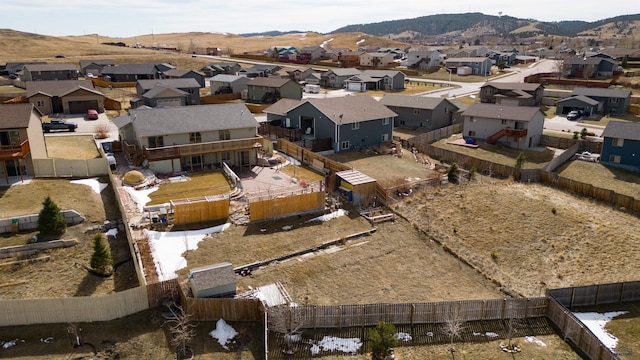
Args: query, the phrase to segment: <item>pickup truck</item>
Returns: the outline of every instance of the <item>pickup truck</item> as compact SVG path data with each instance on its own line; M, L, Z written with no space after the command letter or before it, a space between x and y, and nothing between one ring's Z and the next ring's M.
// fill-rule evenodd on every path
M49 132L53 130L66 130L72 132L74 132L78 126L76 123L66 121L57 119L53 119L49 122L44 122L42 123L42 127L44 132Z

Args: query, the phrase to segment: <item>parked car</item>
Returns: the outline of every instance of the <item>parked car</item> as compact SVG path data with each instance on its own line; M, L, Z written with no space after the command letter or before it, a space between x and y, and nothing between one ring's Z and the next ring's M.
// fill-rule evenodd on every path
M49 122L43 122L42 125L43 131L48 133L49 132L53 130L66 130L72 132L76 131L77 125L77 124L72 122L68 122L63 120L57 119L53 119Z
M87 119L90 120L97 120L99 117L99 113L94 109L88 109L87 112Z
M85 77L88 78L96 78L98 77L94 75L94 74L90 72L88 73L87 73Z
M579 111L576 110L569 112L567 116L567 120L578 120L581 116L581 112Z

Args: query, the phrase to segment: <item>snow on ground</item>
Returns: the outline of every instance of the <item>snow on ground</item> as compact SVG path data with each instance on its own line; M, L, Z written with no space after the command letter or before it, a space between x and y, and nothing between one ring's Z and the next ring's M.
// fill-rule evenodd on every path
M216 324L216 328L208 334L213 338L217 339L219 343L224 349L229 350L229 348L226 344L233 338L238 335L238 332L231 326L226 323L223 319L219 319Z
M352 354L356 354L361 347L362 343L361 339L357 338L341 338L329 336L325 336L323 339L316 343L312 339L308 342L312 345L311 350L312 355L317 355L321 350L326 351L339 351Z
M365 42L365 39L360 39L362 40L358 40L356 43L356 45L357 45L361 44Z
M610 349L614 349L617 345L619 339L607 332L605 328L607 322L618 316L628 313L627 311L619 311L615 312L598 313L594 312L578 313L573 313L602 343Z
M131 196L133 201L137 204L139 212L142 213L145 205L147 203L151 200L149 194L159 189L158 187L148 188L150 189L136 190L131 187L126 186L122 188Z
M144 230L148 238L157 272L159 277L159 281L169 280L177 277L176 271L187 267L187 260L181 255L188 250L197 250L199 241L200 242L208 235L224 231L231 225L227 223L219 226L197 230L187 231L161 232L148 230Z
M323 48L329 43L334 40L334 38L330 38L330 39L323 41L324 42L319 45L322 49Z
M90 186L94 192L98 193L98 194L102 192L108 185L109 184L104 183L100 183L97 178L89 178L91 179L71 180L70 183L83 185Z
M331 213L327 214L308 220L307 222L316 221L321 221L325 222L342 216L348 215L348 211L343 209L338 210Z
M117 228L113 228L109 230L105 233L106 236L110 236L115 237L117 236L118 230Z
M397 337L400 341L407 342L412 340L412 338L411 334L406 333L402 332L398 332L400 333L397 333Z
M548 346L541 340L540 340L533 336L525 336L525 340L523 341L530 343L534 343L540 346L544 347Z

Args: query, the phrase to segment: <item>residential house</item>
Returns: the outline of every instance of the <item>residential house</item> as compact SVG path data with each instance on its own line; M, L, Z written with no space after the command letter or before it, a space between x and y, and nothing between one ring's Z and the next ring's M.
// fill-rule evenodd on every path
M437 97L411 96L395 94L386 94L378 101L398 115L394 120L394 126L399 127L425 131L427 132L448 126L462 121L458 105L453 103L445 98Z
M335 68L321 74L321 81L320 85L323 87L340 89L345 86L345 81L355 75L360 75L361 71L355 68Z
M195 79L202 88L206 87L205 77L206 77L205 73L198 71L193 70L175 69L171 69L163 72L163 77L168 79L191 78Z
M393 58L397 60L402 58L405 57L406 53L407 52L402 49L398 48L380 48L375 52L384 53L389 53L393 55Z
M308 47L304 47L300 49L300 56L307 58L311 61L318 60L324 57L325 57L326 51L323 47L319 46L312 46Z
M397 115L369 95L328 98L314 98L296 102L289 99L283 99L264 110L268 120L283 127L302 129L309 139L331 139L332 149L336 152L347 151L365 147L379 145L392 139L393 125L393 118Z
M143 109L131 109L128 114L117 117L113 121L118 128L120 138L126 148L133 148L147 160L151 170L161 173L174 173L185 171L212 169L220 169L225 162L231 168L249 168L257 163L258 150L262 145L262 138L256 135L258 124L255 118L244 104L229 104Z
M103 67L101 75L105 81L118 82L135 82L139 80L143 80L158 79L162 77L163 70L160 70L157 64L146 63L144 64L123 64L114 66L110 65Z
M247 83L247 99L249 102L262 103L274 103L281 98L287 98L299 100L302 98L302 86L297 82L289 79L276 77L259 77L253 79Z
M519 64L529 64L537 62L539 59L539 57L535 56L520 55L516 55L515 60L516 63Z
M492 51L490 51L486 56L490 59L491 59L493 64L497 64L504 63L507 65L511 65L516 63L516 53L514 52Z
M293 69L286 71L290 79L299 82L304 81L305 78L311 74L315 73L314 69L308 68L301 69L299 68L295 68L297 69Z
M325 56L335 62L339 62L339 57L344 53L350 52L352 51L348 48L329 48L331 49L326 49L326 53Z
M80 72L85 75L90 73L96 76L101 76L102 70L105 66L115 66L115 61L108 59L95 59L91 60L80 60L79 65L80 63Z
M389 53L376 52L374 53L365 53L360 56L360 66L371 68L385 68L394 67L395 65L393 54Z
M471 138L474 140L483 140L490 144L499 143L515 149L528 149L538 145L542 136L544 121L544 114L540 111L539 107L519 106L508 106L496 104L480 103L475 103L468 107L462 114L464 119L463 126L463 134L465 138Z
M407 53L407 57L406 64L407 68L423 70L440 66L440 52L433 50L427 50L425 51L411 51Z
M320 85L321 83L321 73L315 73L315 72L308 75L304 78L302 79L306 84L315 85Z
M603 140L600 162L604 164L617 167L636 172L640 172L640 123L616 121L609 121L602 134Z
M9 184L9 178L14 177L35 176L33 159L43 159L48 157L40 118L41 114L35 108L33 104L18 103L20 104L0 105L0 183Z
M24 66L30 64L35 65L39 65L46 64L46 62L7 62L5 66L6 75L10 78L13 78L18 77L22 74L22 70Z
M491 67L492 65L491 60L485 57L461 57L459 58L449 58L445 60L445 67L454 73L461 74L463 73L457 70L462 67L466 67L470 68L470 74L477 75L487 75L491 74Z
M26 83L26 97L35 107L42 114L60 113L71 114L78 114L85 113L89 109L94 109L100 112L105 110L104 103L105 95L94 88L91 80L58 80L56 81L31 81Z
M565 76L572 78L579 78L583 79L594 78L603 78L612 77L617 70L618 72L619 63L616 61L609 58L601 57L585 57L580 56L576 57L573 57L564 61L564 69Z
M200 85L194 78L177 78L174 79L138 80L136 86L137 97L144 100L145 105L153 107L158 106L181 106L176 99L177 96L184 98L184 105L200 105ZM167 92L166 89L176 89L182 92Z
M613 59L620 61L626 57L629 58L640 58L640 49L620 48L605 48L600 51L600 53L605 54L609 56Z
M535 83L519 83L505 82L489 81L480 87L480 99L482 103L491 103L516 106L539 106L542 102L544 88L541 84Z
M199 71L204 73L208 77L212 77L219 74L236 75L241 69L241 64L234 62L221 62L217 63L212 63L200 69Z
M561 99L556 102L556 115L565 115L572 111L580 111L581 115L585 117L591 117L598 114L602 114L603 104L598 101L583 95L576 95Z
M558 101L556 108L556 114L565 114L573 110L580 110L589 114L595 114L597 113L609 115L624 115L628 110L631 103L631 91L622 89L607 89L597 88L575 87L571 93L570 98L568 98ZM597 105L582 98L574 99L570 99L579 95L589 98L600 103Z
M209 79L208 79L210 86L211 94L240 93L245 90L247 90L247 83L252 80L244 76L221 74L219 74Z
M71 64L25 64L22 69L22 74L20 75L20 79L25 82L30 81L65 80L78 80L78 71L75 65Z
M355 51L353 52L349 51L347 52L340 52L338 55L338 60L341 68L353 68L361 66L362 61L361 57L367 52L361 51Z
M257 65L252 66L254 67L239 70L236 75L245 76L250 78L261 77L266 77L277 74L282 68L282 67L278 65L266 64L261 64Z
M404 72L392 70L364 70L361 74L352 76L344 82L347 90L354 91L379 90L389 91L398 90L403 90L405 86L405 77Z
M490 50L485 47L481 46L469 46L461 49L450 48L447 53L447 58L456 58L477 57L486 57Z

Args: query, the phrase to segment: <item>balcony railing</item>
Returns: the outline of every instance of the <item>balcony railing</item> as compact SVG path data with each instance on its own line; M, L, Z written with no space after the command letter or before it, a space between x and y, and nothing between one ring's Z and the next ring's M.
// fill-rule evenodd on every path
M22 159L26 157L30 152L29 140L25 140L19 145L0 145L0 160L7 160Z
M253 138L210 142L168 146L155 148L143 148L144 157L149 161L155 161L179 158L185 156L190 156L210 153L243 150L262 147L262 137L257 137Z

